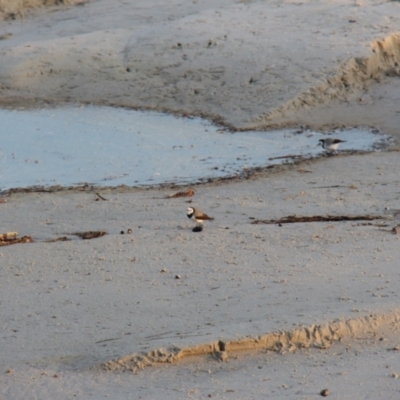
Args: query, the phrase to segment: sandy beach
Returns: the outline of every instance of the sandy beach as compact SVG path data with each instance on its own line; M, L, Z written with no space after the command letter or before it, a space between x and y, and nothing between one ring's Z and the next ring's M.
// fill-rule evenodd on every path
M2 312L0 399L129 399L260 399L318 399L322 390L332 399L399 398L399 324L400 192L399 159L400 93L399 69L400 57L400 3L393 1L195 1L182 4L177 1L99 1L31 9L5 17L0 26L0 104L4 107L40 107L67 104L93 104L164 111L184 115L201 115L234 130L303 126L325 131L337 127L368 126L394 136L395 143L388 151L353 155L342 154L258 171L244 179L233 179L185 187L92 189L9 193L1 197L0 210L1 231L32 237L33 242L0 247L0 301ZM359 216L359 220L268 224L263 222L291 216ZM185 216L188 206L200 208L215 219L206 222L202 232L193 232L194 223ZM100 237L84 241L77 234L90 231L106 232ZM170 198L173 193L193 188L194 196Z

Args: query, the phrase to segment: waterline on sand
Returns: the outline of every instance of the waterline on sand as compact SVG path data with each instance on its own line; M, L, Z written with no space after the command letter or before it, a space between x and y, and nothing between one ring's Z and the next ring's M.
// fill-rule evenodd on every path
M129 110L120 108L87 106L34 110L0 110L4 133L0 149L0 190L38 186L72 186L86 184L98 186L144 186L168 183L184 184L237 175L252 168L293 161L293 155L307 158L316 157L325 151L318 144L319 139L327 137L326 134L305 130L296 130L229 132L201 118L180 118L167 114ZM340 150L372 151L389 143L389 137L364 129L355 128L336 132L330 136L347 141L341 144Z

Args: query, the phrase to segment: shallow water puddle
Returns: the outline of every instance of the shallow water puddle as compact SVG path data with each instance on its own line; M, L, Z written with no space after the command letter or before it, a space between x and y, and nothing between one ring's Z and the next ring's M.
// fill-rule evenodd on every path
M292 130L261 132L254 131L233 133L226 132L206 120L198 118L178 118L166 114L105 107L86 106L36 110L0 110L2 129L0 148L0 191L18 187L62 185L66 186L81 185L86 183L98 186L116 186L124 184L130 186L155 185L170 182L181 184L238 174L247 169L290 161L292 159L278 158L287 155L301 155L305 157L314 157L324 152L318 144L318 140L327 136L317 132ZM388 143L389 137L359 129L336 132L333 137L347 140L341 145L340 150L372 150Z

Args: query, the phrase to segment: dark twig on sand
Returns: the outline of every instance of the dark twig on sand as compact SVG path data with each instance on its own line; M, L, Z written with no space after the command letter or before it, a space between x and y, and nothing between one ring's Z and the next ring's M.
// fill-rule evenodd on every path
M304 155L296 155L288 154L290 155L281 156L271 157L267 160L285 159L286 158L304 158Z
M106 232L102 230L103 231L96 231L78 232L72 234L80 237L83 239L91 239L100 237L105 235L106 233Z
M101 200L106 201L107 201L109 200L103 197L98 193L97 192L95 193ZM98 200L97 198L96 200Z
M49 243L51 243L61 241L66 241L70 240L65 236L61 236L63 237L59 237L52 239L46 241Z
M387 217L379 216L368 215L354 216L332 216L328 215L324 216L302 216L292 215L276 220L255 220L250 224L285 224L289 223L312 222L328 222L349 221L368 220L368 221L380 219L387 219Z

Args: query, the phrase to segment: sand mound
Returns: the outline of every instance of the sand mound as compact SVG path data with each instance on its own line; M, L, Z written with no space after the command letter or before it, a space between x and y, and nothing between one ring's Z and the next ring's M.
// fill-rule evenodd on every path
M176 87L174 96L166 95L165 87L177 84L178 75L182 73L180 67L174 67L174 73L160 77L159 66L152 69L148 64L143 71L139 68L132 76L132 59L138 50L133 46L120 44L137 40L135 35L131 36L127 30L122 29L99 36L98 32L82 35L78 39L69 37L7 49L4 54L5 58L0 69L1 81L8 103L12 97L47 101L73 101L106 105L127 106L171 111L188 107L187 112L211 117L209 113L201 112L202 106L195 105L193 110L184 94L187 89ZM367 90L371 83L379 81L382 76L400 76L400 31L371 43L372 52L368 57L360 58L354 57L341 64L335 74L324 79L322 84L312 87L256 118L243 129L249 129L269 127L295 115L298 111L311 109L322 104L326 104L335 99L346 101L356 92ZM143 94L149 91L147 85L151 86L152 96ZM143 82L139 84L136 81L140 75ZM206 80L206 73L200 80ZM148 58L147 63L154 63Z
M321 85L311 88L297 97L287 102L281 106L255 119L255 123L258 128L267 125L301 109L305 109L325 103L335 99L346 101L351 94L358 90L366 90L371 83L378 81L383 75L392 76L400 76L400 32L396 32L383 39L376 40L371 43L372 54L368 57L360 58L352 58L339 66L337 74L326 79Z
M0 20L9 19L14 19L24 17L26 11L44 6L67 5L71 5L82 4L90 0L0 0Z
M29 33L36 25L40 33L33 37L24 34L20 26L9 24L5 33L1 36L0 103L7 106L39 106L69 102L147 109L202 116L236 129L290 126L296 124L323 125L331 122L311 120L298 115L323 104L338 109L333 100L347 104L347 100L358 97L384 74L398 75L399 41L398 25L386 16L397 11L393 3L375 7L350 5L344 9L333 4L326 5L324 17L315 18L320 6L303 2L293 13L288 6L271 7L257 1L248 6L223 1L218 8L223 11L216 24L212 22L216 12L210 2L190 2L178 10L167 3L155 11L139 4L110 3L105 14L98 2L61 13L42 12L25 22ZM15 14L35 5L68 4L83 4L84 0L52 1L38 0L0 1L0 13ZM369 103L361 111L371 116L368 123L375 126L382 113L379 107L368 107ZM391 103L396 104L399 91L391 87ZM354 121L347 121L349 125L363 124L366 120L363 116ZM378 94L372 101L384 102L389 96ZM390 80L397 85L396 79L382 79L381 87ZM389 112L396 117L397 108L393 104ZM396 134L398 124L393 123L392 133ZM373 24L375 30L367 31L365 27ZM366 47L372 41L373 53ZM377 23L378 10L381 16Z
M280 352L281 353L292 352L300 348L313 348L325 349L329 347L335 342L341 339L355 338L373 334L379 329L390 329L400 323L400 309L386 313L366 316L361 318L335 321L322 325L313 325L294 330L269 333L256 337L251 337L225 342L221 341L184 348L172 347L168 349L163 348L153 350L147 353L133 354L103 363L100 368L111 371L134 371L160 363L172 363L187 357L208 354L212 354L221 360L225 360L230 352L260 349Z

